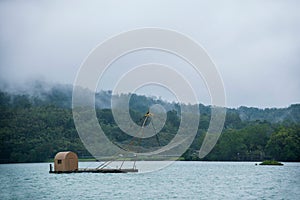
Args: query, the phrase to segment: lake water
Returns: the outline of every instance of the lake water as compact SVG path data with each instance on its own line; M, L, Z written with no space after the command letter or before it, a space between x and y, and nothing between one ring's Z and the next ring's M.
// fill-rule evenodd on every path
M175 162L175 163L161 170L155 172L147 173L107 174L82 173L80 174L48 174L49 163L21 164L6 164L0 165L0 189L1 187L0 199L91 199L300 199L300 163L284 163L284 166L255 166L255 162ZM98 163L80 163L80 167L96 165Z

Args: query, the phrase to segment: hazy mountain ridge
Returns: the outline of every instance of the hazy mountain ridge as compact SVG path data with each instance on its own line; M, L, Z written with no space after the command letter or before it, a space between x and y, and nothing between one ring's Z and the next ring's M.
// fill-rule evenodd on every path
M38 162L53 158L57 152L69 150L77 152L80 157L91 156L82 143L75 127L71 108L72 98L72 87L68 85L56 85L49 87L36 86L34 90L18 92L0 91L0 163L15 162ZM285 161L300 161L300 120L299 103L285 108L264 109L241 107L237 109L227 109L227 113L223 131L221 136L213 150L205 159L210 160L252 161L266 159L277 159ZM167 119L161 131L157 134L161 145L166 145L176 135L180 122L180 104L167 102L160 99L132 94L129 103L129 109L132 119L141 126L141 119L152 105L159 104L163 106L167 112ZM112 95L110 91L103 91L96 94L96 110L99 123L110 140L121 145L131 144L132 137L121 131L115 121L110 106ZM197 155L209 126L211 106L199 104L200 118L198 130L192 144L183 155L184 160L199 160ZM142 146L131 146L142 151L144 147L159 148L158 143L154 136L141 141ZM119 98L125 98L121 94Z
M18 106L34 106L53 105L62 108L72 108L72 92L73 88L72 85L52 84L40 81L38 81L29 84L25 87L17 89L12 89L9 87L4 87L0 90L2 99L5 95L6 100L1 99L1 101L7 101L2 103ZM238 114L242 121L267 121L273 123L277 123L287 121L291 121L296 123L300 122L300 104L293 104L286 108L267 108L263 109L252 107L248 107L242 106L238 108L228 108L226 112ZM150 105L158 104L162 105L167 111L174 110L179 111L180 107L178 103L165 101L154 97L148 97L135 94L131 94L130 101L130 108L131 108L140 112L145 112ZM110 109L111 105L112 91L100 91L95 94L95 107L101 109ZM209 115L210 113L211 106L207 105L199 104L200 114L205 114Z
M273 123L277 123L287 121L291 121L296 123L300 122L300 104L293 104L286 108L268 108L262 109L250 107L245 107L243 106L233 110L238 113L242 121L257 121L255 120L263 121L267 121Z

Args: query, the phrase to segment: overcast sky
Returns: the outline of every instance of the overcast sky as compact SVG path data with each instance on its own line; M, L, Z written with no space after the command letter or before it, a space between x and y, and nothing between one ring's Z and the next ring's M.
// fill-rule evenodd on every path
M47 81L72 84L80 65L92 49L97 45L112 36L128 30L144 27L157 27L175 30L188 35L203 46L216 65L223 80L226 92L228 107L237 107L241 105L259 107L285 107L291 104L300 102L300 1L178 1L172 0L124 1L9 1L0 1L0 79L16 86L29 80L42 79ZM126 58L134 60L150 61L148 55L137 56ZM209 100L203 97L203 103L209 104ZM118 65L113 68L118 74Z

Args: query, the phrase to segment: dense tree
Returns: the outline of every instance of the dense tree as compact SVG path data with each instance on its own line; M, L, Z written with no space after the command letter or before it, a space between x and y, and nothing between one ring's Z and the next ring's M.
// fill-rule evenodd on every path
M75 128L70 104L71 92L65 88L63 90L58 87L47 92L40 92L36 97L24 94L16 95L0 92L0 162L34 162L45 161L51 158L59 151L69 150L77 152L80 158L91 156L82 143ZM204 160L223 160L238 161L270 159L277 159L283 161L300 161L300 125L300 105L293 105L285 109L262 109L242 107L238 109L228 109L223 133L212 151ZM107 105L111 93L102 92L95 96L100 99L96 111L99 123L110 140L124 146L131 144L136 145L132 148L144 150L138 147L139 145L145 148L153 147L158 148L168 144L174 137L180 125L180 104L170 103L148 97L133 95L130 101L130 116L140 127L145 114L151 106L158 103L164 106L167 111L167 118L163 128L157 135L160 145L155 136L137 140L131 136L124 133L116 124L111 110ZM210 107L200 104L200 120L197 133L193 142L183 156L185 160L199 160L198 154L210 121ZM105 102L105 106L100 106L101 102ZM106 95L105 99L100 95ZM134 140L139 142L132 142Z
M300 159L300 131L299 127L283 127L278 131L273 133L270 138L268 142L266 147L268 155L269 155L274 159L285 161L299 161Z

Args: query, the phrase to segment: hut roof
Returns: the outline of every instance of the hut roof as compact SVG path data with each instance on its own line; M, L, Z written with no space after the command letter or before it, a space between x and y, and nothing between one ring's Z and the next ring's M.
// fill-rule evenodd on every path
M76 158L78 156L74 153L70 151L66 151L68 152L60 152L56 154L55 159L61 160L66 159L66 157L70 154L75 154Z

